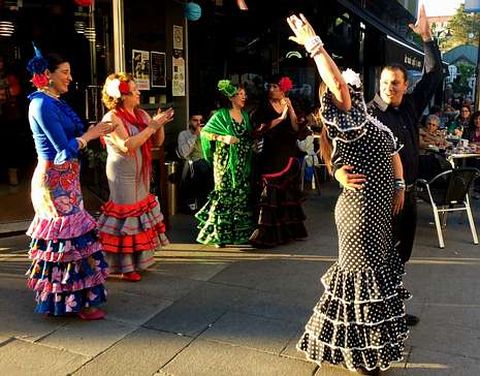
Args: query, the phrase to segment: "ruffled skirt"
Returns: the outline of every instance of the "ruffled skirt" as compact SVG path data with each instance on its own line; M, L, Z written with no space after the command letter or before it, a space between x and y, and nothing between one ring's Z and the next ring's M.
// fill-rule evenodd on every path
M136 270L143 270L154 264L154 251L161 246L169 244L165 231L164 219L157 197L149 193L146 198L133 204L118 204L112 201L105 203L102 208L103 212L98 221L101 241L111 272L127 273Z
M322 278L325 291L314 308L314 312L305 327L304 333L297 344L297 349L304 352L308 359L319 364L326 362L337 365L342 365L353 371L361 367L371 370L378 367L383 370L389 368L392 362L400 361L403 357L404 343L408 336L408 330L405 317L405 301L412 296L402 285L403 266L393 249L387 261L376 269L368 268L357 271L342 271L337 261Z
M223 190L215 190L210 193L207 203L197 212L196 217L199 220L197 242L204 244L243 244L247 243L253 228L253 223L252 212L249 203L248 191L245 189L225 189Z
M97 236L95 220L84 210L79 178L79 163L75 161L68 161L56 166L52 161L39 161L32 180L32 201L35 211L35 216L27 232L31 239L29 255L32 263L27 273L28 279L27 284L36 294L36 312L57 315L76 313L84 308L97 306L106 300L106 291L103 284L108 274L107 264L104 260Z
M272 247L277 245L286 243L292 240L304 238L308 236L304 223L306 217L301 206L303 200L303 196L299 189L299 180L300 166L297 158L290 158L284 169L278 173L262 175L262 191L259 203L260 210L257 228L250 237L250 243L257 247Z

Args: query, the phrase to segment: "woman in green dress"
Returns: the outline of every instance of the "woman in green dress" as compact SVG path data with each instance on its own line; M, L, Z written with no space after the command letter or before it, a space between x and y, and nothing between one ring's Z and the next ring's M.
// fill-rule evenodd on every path
M213 164L214 176L214 190L210 193L207 203L196 215L199 221L197 241L203 244L211 244L221 248L228 244L240 244L247 243L254 226L250 191L251 186L252 131L248 114L243 109L245 105L246 95L244 88L234 86L227 80L221 80L218 84L219 91L227 100L227 105L217 111L210 119L201 132L202 147L205 159Z

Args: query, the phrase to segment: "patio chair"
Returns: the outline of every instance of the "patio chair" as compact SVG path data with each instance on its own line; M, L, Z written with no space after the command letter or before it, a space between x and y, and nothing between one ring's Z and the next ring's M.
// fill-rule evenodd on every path
M431 204L433 212L438 238L440 248L444 248L444 243L442 231L442 226L446 227L446 213L454 211L466 211L473 238L474 244L478 244L478 238L473 217L468 194L470 187L473 182L480 174L480 170L466 167L453 169L446 171L440 173L428 181L421 179L417 179L417 192L419 198ZM441 223L440 214L443 218Z

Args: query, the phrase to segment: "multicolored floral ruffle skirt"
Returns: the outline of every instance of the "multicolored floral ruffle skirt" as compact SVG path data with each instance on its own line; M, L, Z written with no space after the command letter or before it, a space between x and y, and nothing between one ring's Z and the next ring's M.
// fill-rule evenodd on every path
M84 308L96 306L106 301L106 290L103 284L108 274L108 266L103 257L97 236L96 221L84 210L79 178L80 167L78 161L68 161L58 165L50 161L40 160L34 174L32 181L32 202L36 214L27 232L31 239L29 255L33 262L26 274L28 278L27 285L35 291L37 304L35 311L59 316L80 311Z
M101 242L105 256L109 264L111 272L127 273L137 270L143 270L154 264L154 252L157 248L170 244L165 234L166 229L163 222L164 218L157 197L150 193L144 199L133 204L119 204L110 200L101 207L103 212L98 221Z

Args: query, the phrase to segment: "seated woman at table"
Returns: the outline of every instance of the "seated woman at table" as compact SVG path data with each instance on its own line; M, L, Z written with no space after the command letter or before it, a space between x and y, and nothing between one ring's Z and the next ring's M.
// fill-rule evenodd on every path
M468 139L470 143L477 145L477 153L480 152L478 148L480 145L480 110L473 113L469 127ZM480 158L468 158L465 164L469 167L475 167L480 169ZM478 194L480 191L480 179L476 179L474 183L474 191L477 193L472 197L476 199L480 198Z
M469 128L470 131L468 137L469 142L473 143L480 144L480 111L476 111L472 116Z
M440 120L438 116L432 114L428 116L426 120L426 124L425 128L421 128L419 132L419 144L420 152L423 153L428 150L445 149L447 145L444 134L439 128Z

